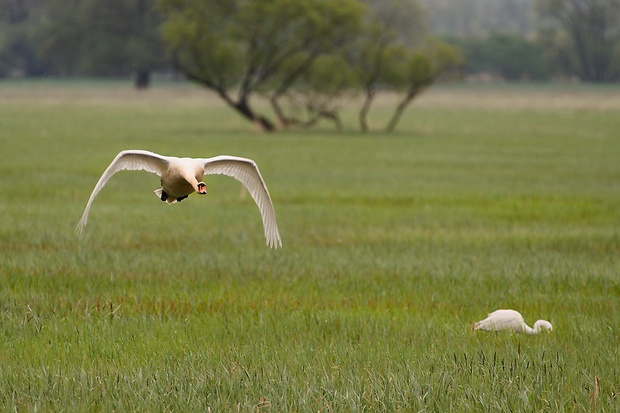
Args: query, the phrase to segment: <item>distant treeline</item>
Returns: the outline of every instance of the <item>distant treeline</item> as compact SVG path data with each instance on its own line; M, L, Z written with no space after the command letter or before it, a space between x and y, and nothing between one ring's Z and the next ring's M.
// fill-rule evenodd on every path
M553 78L567 78L589 82L620 82L620 0L421 0L428 12L428 28L431 33L460 48L466 59L465 73L471 77L514 80L545 80Z
M402 0L403 4L414 9L419 16L410 24L416 26L415 36L430 34L460 49L465 59L464 74L470 77L515 80L544 80L554 78L568 78L591 82L616 82L620 80L620 0ZM161 28L168 18L158 7L159 0L0 0L0 77L60 77L83 76L119 77L134 76L139 84L146 84L151 72L174 72L169 51L161 36ZM361 4L371 0L359 0Z

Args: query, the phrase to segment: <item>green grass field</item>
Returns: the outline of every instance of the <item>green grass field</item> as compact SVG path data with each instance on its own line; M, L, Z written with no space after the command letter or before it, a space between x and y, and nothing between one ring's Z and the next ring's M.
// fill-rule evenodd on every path
M394 134L357 133L355 109L345 113L346 131L337 134L327 124L315 130L260 134L205 91L185 85L163 85L146 92L134 92L128 84L83 82L0 82L0 214L0 410L5 411L465 411L619 411L620 382L620 91L619 87L560 86L446 86L434 88L413 103ZM121 149L147 149L169 155L206 157L226 153L255 159L273 197L284 247L273 251L265 246L259 212L249 197L240 200L240 185L228 177L206 177L209 194L168 207L153 196L159 177L141 171L116 174L94 202L83 240L73 232L95 182ZM535 336L471 332L470 325L497 308L517 308L531 326L538 317L553 322L554 333ZM376 130L390 112L389 98L379 101L371 121Z

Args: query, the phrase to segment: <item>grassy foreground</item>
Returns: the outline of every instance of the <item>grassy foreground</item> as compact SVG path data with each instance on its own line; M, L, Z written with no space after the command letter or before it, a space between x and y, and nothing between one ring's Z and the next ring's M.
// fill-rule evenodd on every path
M92 84L0 83L0 216L0 406L1 410L136 411L611 411L620 410L620 176L620 89L578 87L445 87L432 90L415 102L393 135L355 132L355 111L346 114L349 130L339 134L328 128L262 136L201 89L170 85L139 94L123 85ZM144 172L119 172L94 202L84 240L73 232L96 180L120 149L143 148L170 155L205 157L225 153L253 158L259 164L274 201L284 248L274 251L265 247L258 210L249 198L240 199L240 185L227 177L207 177L209 195L168 207L153 196L159 178ZM531 326L538 317L553 322L553 335L473 334L469 325L497 308L517 308ZM372 122L378 126L388 113L389 102L380 102Z

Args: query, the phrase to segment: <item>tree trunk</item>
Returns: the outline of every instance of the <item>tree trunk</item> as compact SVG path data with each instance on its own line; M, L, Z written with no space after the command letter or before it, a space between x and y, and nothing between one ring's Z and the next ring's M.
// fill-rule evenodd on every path
M270 103L273 110L276 116L282 127L286 129L292 122L287 118L279 104L278 100L279 96L278 94L274 94L270 99Z
M369 129L367 121L367 115L370 109L372 102L374 98L375 92L372 88L367 88L366 93L366 97L360 110L359 117L360 128L362 132L368 132Z
M226 90L216 89L217 92L223 100L245 118L258 125L263 131L272 132L276 130L275 125L270 120L263 116L256 114L251 108L247 100L247 96L240 96L238 101L234 101L226 92Z
M181 65L178 59L178 55L173 56L173 63L175 67L184 74L186 78L214 91L231 107L239 113L245 118L258 125L263 131L272 132L276 130L275 126L270 120L263 116L256 114L250 107L248 101L248 93L242 93L235 102L227 92L226 89L207 78L202 77L192 71L187 69Z
M265 117L260 115L256 117L254 121L258 123L262 130L268 132L274 132L276 129L275 125L268 119Z
M341 120L337 113L329 111L324 111L319 114L320 116L333 121L338 132L342 132L343 128L343 125Z
M150 71L148 70L138 70L136 73L134 81L134 85L136 89L142 90L143 89L147 89L150 85Z
M412 86L409 90L407 94L403 99L398 105L393 116L390 121L386 127L386 132L393 132L401 117L404 111L414 98L423 90L424 90L425 86ZM430 84L430 82L422 82L421 85Z
M402 114L410 102L412 100L408 99L406 99L401 102L398 105L391 119L386 128L386 132L392 133L394 130L402 115Z
M273 109L279 121L285 129L290 126L295 126L305 128L309 128L313 126L318 122L320 118L324 118L333 121L338 132L343 131L343 125L341 120L336 111L333 111L318 109L311 107L307 107L307 111L313 115L308 115L308 119L304 120L297 118L286 116L279 104L277 96L273 96L270 101Z
M265 117L261 115L256 114L250 107L246 99L242 98L238 102L234 102L227 100L231 103L232 107L236 109L240 114L249 120L257 124L264 131L268 132L272 132L276 130L275 126L270 120Z
M392 133L399 121L404 111L411 102L415 97L422 90L420 89L411 90L406 96L397 106L394 114L391 119L386 128L386 132Z

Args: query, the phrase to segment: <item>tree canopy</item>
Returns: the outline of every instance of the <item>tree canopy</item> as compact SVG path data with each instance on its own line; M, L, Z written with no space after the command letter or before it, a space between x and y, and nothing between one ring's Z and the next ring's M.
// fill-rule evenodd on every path
M366 26L383 26L382 32L375 32L376 51L393 53L404 44L409 48L428 34L439 37L462 50L466 61L464 73L473 77L516 80L568 77L590 82L620 82L620 6L617 0L358 0L343 5L359 4L365 9L362 23ZM153 6L158 0L0 0L0 77L45 76L115 77L144 76L153 71L172 73L169 57L164 50L160 35L162 16ZM276 13L264 23L278 22L278 14L286 3L269 1L251 6L252 2L203 0L205 9L218 3L222 12L228 8L231 19L254 24L248 15L242 20L235 14L242 9L263 17L268 12ZM310 94L306 87L304 95L317 110L310 111L307 120L282 112L280 123L312 123L312 118L320 112L332 112L343 101L327 94ZM294 82L290 79L277 88L270 83L271 92L260 91L276 107L285 108L283 103L293 98L288 91ZM289 5L289 10L307 11L329 9L332 5L322 5L318 2L301 1L298 5ZM168 1L168 7L183 8L192 2ZM319 65L309 64L307 70L318 70L327 60L322 58ZM304 82L309 81L309 74L303 74ZM369 35L353 31L363 37ZM357 70L364 62L358 61ZM301 104L299 95L294 100Z
M236 0L161 0L158 5L166 18L163 34L173 56L175 67L189 79L215 91L228 104L249 120L256 122L265 130L272 130L276 127L267 117L256 113L249 102L253 93L271 93L278 97L284 94L293 83L309 70L318 57L329 53L347 41L352 33L356 33L362 11L359 2L352 0L343 0L336 2L321 0L272 0L266 1Z

